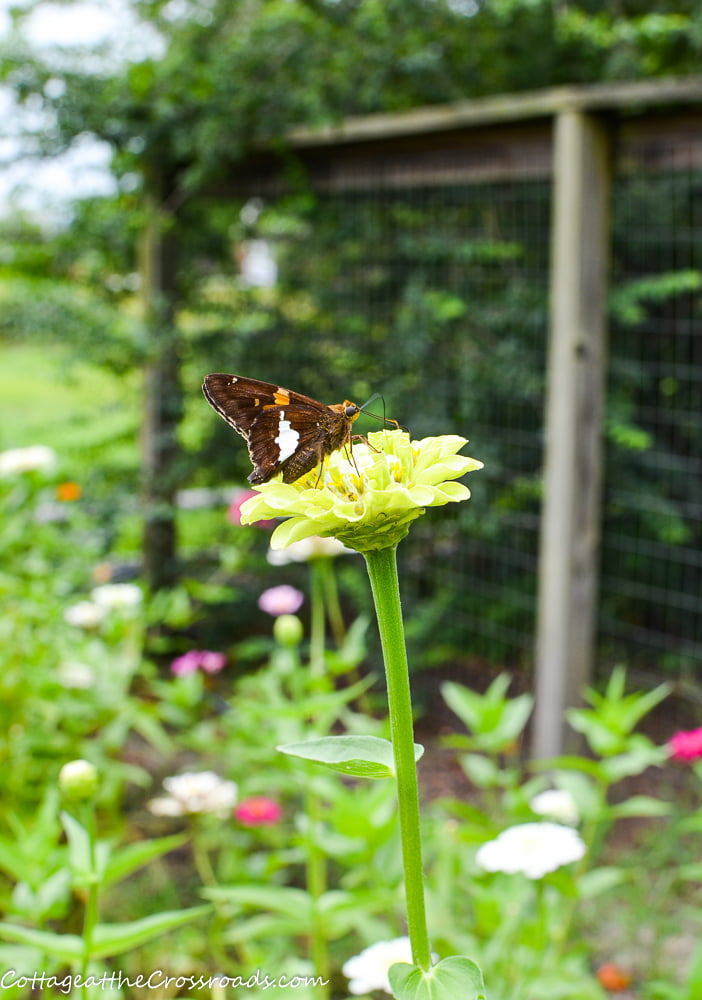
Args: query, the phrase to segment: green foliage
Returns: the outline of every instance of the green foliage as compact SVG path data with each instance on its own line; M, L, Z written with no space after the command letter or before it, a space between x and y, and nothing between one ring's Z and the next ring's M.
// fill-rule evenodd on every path
M459 996L469 1000L485 1000L485 988L480 970L476 964L467 959L458 957L449 957L437 963L427 973L417 967L402 963L397 964L390 969L389 977L394 996L399 1000L452 1000Z
M602 757L610 757L624 752L631 745L631 735L638 722L671 692L670 684L663 684L646 693L625 693L626 672L620 666L613 671L603 695L593 689L588 690L586 697L592 706L591 709L570 709L567 718L572 727L585 735L592 750Z
M523 730L533 708L533 697L527 693L511 699L505 697L510 681L508 674L500 674L490 685L484 694L480 695L463 686L450 682L442 685L441 692L444 700L473 734L472 738L461 737L461 743L470 748L478 747L483 751L499 753L512 749Z
M337 651L285 644L259 637L253 645L226 622L228 664L220 675L158 673L140 652L143 625L169 619L181 631L176 640L160 637L163 660L183 649L200 610L187 591L112 610L96 625L80 627L64 621L63 612L86 594L94 557L91 518L75 500L62 523L37 521L34 515L66 470L49 467L2 478L6 626L2 649L4 786L0 819L0 897L5 915L0 931L7 968L103 972L115 968L132 977L149 967L196 978L214 967L303 975L321 960L333 984L331 997L348 990L340 968L351 954L403 932L403 898L396 802L392 782L355 780L369 763L393 769L384 725L361 711L369 684L353 675L367 655L364 619L339 634ZM483 991L464 953L485 967L487 993L509 994L518 975L538 996L601 998L588 959L608 946L596 932L604 912L625 912L622 893L632 892L643 864L681 893L700 868L671 852L663 865L648 865L646 852L630 844L623 859L609 845L610 831L628 818L668 816L671 804L652 795L623 796L618 783L666 757L635 729L664 692L628 693L623 672L617 671L603 692L589 692L590 707L573 714L572 721L592 738L593 756L550 761L526 774L516 753L531 707L530 697L507 698L507 676L499 676L483 695L446 684L446 698L470 732L451 741L474 790L468 799L428 803L423 816L431 945L440 961L430 975L400 964L392 975L398 997L443 996L457 975L463 990ZM589 856L578 866L563 866L536 883L522 875L482 872L475 860L479 847L508 827L537 819L533 797L550 786L568 793L576 806ZM196 770L214 769L236 781L241 805L254 795L275 799L283 813L271 826L249 826L229 815L156 816L142 806L163 774L181 770L183 760ZM92 761L101 775L96 799L61 815L56 776L60 763L79 757ZM302 742L303 755L341 759L342 776L275 750L277 745ZM664 964L652 963L641 979L652 1000L664 997L671 981ZM664 839L693 837L701 820L690 809ZM242 531L237 537L249 582L256 563L254 543ZM312 588L328 613L335 603L327 574L313 573L322 588ZM217 571L199 593L198 601L223 597ZM251 654L265 661L256 673L241 672ZM647 897L641 912L651 921L657 909ZM650 890L660 905L659 881Z
M395 770L391 743L387 740L371 736L332 736L305 742L278 746L280 752L307 760L313 760L343 774L374 779L395 777ZM422 756L423 748L415 743L415 762Z
M178 314L188 411L182 438L191 456L177 470L178 481L246 475L246 457L221 424L212 439L197 388L204 370L227 365L287 383L330 401L383 391L388 412L419 434L448 430L471 433L487 472L475 487L481 517L469 509L418 529L406 567L410 641L418 648L442 621L442 642L424 655L439 662L456 655L471 632L471 654L501 661L530 659L533 626L546 313L546 239L531 238L549 219L546 186L528 181L516 199L499 183L438 192L418 189L319 199L310 198L299 166L285 153L282 163L295 197L268 205L257 222L234 206L193 197L216 188L241 157L262 142L278 147L288 127L338 122L345 115L403 108L548 85L695 72L701 43L697 5L689 1L651 11L634 0L614 7L581 2L555 5L549 0L490 0L477 6L450 0L362 0L358 2L220 2L201 9L134 0L134 11L164 38L163 57L142 58L114 71L65 54L59 66L17 43L2 50L0 72L21 101L44 105L43 148L55 151L88 131L110 142L123 193L81 206L68 233L41 244L20 227L11 238L11 282L0 327L14 339L44 333L71 342L79 354L120 372L143 365L149 350L134 314L135 237L145 219L139 191L144 183L187 237L180 262ZM695 259L649 262L623 238L640 217L653 226L671 218L682 232L685 195L656 177L626 179L626 199L616 196L613 367L607 414L608 466L603 571L614 586L602 589L603 633L617 654L622 628L645 620L647 637L680 636L667 660L673 667L689 663L696 643L683 600L661 607L654 579L662 558L679 594L695 592L697 577L682 552L699 541L690 477L681 461L667 474L652 474L650 463L657 452L695 455L699 436L692 419L694 384L678 373L666 322L700 295ZM247 289L232 276L231 249L252 236L271 242L281 275L276 289ZM463 591L436 579L435 552L449 553L448 570ZM616 583L619 567L630 580L645 581L631 598ZM480 580L465 588L463 569L475 566ZM655 412L671 413L670 428L656 427ZM76 294L65 281L78 276L84 287ZM619 538L635 527L642 540ZM62 89L44 85L57 77L67 85ZM667 369L656 381L651 365Z
M550 0L490 0L476 7L451 0L361 0L357 2L293 2L261 0L209 4L206 14L192 7L176 13L165 4L133 0L134 15L155 28L165 44L162 58L143 57L110 74L105 64L97 71L65 52L59 65L50 57L41 58L17 37L2 52L0 72L22 101L38 100L57 117L42 138L46 149L55 149L88 131L108 141L117 152L117 173L129 174L138 163L150 173L179 179L187 188L217 176L224 162L235 160L254 143L278 141L291 124L320 125L351 114L394 110L476 96L569 83L696 72L701 43L694 0L654 13L633 4L593 11L587 0L554 7ZM59 88L44 88L48 79L63 79L66 90L58 97Z

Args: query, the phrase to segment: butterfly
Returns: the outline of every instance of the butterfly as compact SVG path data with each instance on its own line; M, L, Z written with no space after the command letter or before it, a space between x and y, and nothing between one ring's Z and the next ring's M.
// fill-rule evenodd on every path
M364 408L348 400L338 404L328 405L286 388L262 381L229 374L215 373L204 377L203 392L208 402L246 441L254 468L248 479L254 485L265 483L282 471L283 483L293 483L322 462L325 456L349 444L352 439L352 425Z

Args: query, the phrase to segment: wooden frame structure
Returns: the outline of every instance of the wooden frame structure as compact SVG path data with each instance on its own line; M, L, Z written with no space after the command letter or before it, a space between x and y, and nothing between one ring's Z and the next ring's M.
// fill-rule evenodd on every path
M539 177L552 177L551 296L548 391L545 410L544 503L542 519L536 644L536 711L532 751L536 757L549 757L564 750L564 708L574 704L592 672L597 596L602 451L601 436L607 332L607 267L609 247L609 211L614 163L641 170L672 166L670 137L684 137L679 167L702 166L702 76L560 88L474 100L398 113L357 117L323 129L292 129L285 153L301 164L313 189L338 190L471 180ZM281 156L262 149L231 170L208 195L227 196L274 193L284 188ZM168 479L163 479L157 443L170 440L174 416L164 411L163 393L150 394L146 441L146 493L153 505L168 500ZM150 267L144 289L153 314L162 315L172 282L163 267ZM167 564L172 539L161 520L146 545L146 562L155 571ZM154 222L145 236L146 260L163 261L168 255L158 243L167 227ZM171 355L155 353L150 377L158 384L175 385Z

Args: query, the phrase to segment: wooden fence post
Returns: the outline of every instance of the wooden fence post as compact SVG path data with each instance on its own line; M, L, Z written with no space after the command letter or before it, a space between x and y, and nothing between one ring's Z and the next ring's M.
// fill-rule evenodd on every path
M143 572L148 586L153 590L173 583L176 576L176 529L175 496L178 483L180 450L177 435L183 407L180 377L180 356L178 338L174 325L177 244L173 218L161 209L163 193L159 184L153 184L146 197L146 220L140 236L139 250L143 308L148 338L148 356L145 369L142 435L142 501L144 513L143 546Z
M578 109L564 108L555 118L551 278L551 311L546 412L544 492L541 528L536 648L536 702L532 748L533 757L544 758L561 753L566 746L565 707L575 705L592 672L596 626L598 559L601 515L602 433L606 347L606 309L611 183L611 158L606 125L595 116Z

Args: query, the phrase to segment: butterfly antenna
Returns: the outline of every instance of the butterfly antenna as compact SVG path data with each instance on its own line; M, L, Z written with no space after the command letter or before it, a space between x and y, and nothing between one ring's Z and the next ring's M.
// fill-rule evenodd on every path
M393 425L398 429L403 430L407 430L395 420L385 416L385 405L384 398L380 393L375 393L363 406L359 407L360 410L370 416L384 423L388 423ZM366 410L366 407L379 398L382 402L383 410L383 415L382 417Z

